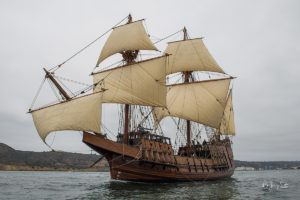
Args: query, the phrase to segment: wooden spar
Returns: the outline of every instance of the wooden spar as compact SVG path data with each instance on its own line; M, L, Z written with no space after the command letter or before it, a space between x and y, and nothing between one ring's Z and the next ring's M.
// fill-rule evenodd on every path
M130 62L125 65L120 66L109 69L104 70L96 72L92 72L91 75L93 75L106 72L121 68L123 68L131 65L143 63L149 61L156 59L158 59L164 57L170 56L172 54L166 54L164 55L148 59L143 60L136 62ZM127 55L122 54L124 53L122 52L121 52L121 56L122 55L124 60L127 59L123 57ZM137 56L134 58L135 59Z
M53 104L43 107L38 108L33 110L31 110L27 113L30 113L40 110L54 106L60 104L66 103L66 101L62 102L60 102ZM104 92L102 91L98 91L100 92L96 92L89 94L77 97L72 98L69 100L73 100L85 97L96 94L97 93Z
M132 17L130 13L128 16L128 20L127 24L131 23L132 21Z
M125 104L125 117L124 132L124 144L128 144L128 135L129 119L129 104Z
M181 85L187 84L191 84L200 83L207 82L218 81L230 79L234 79L237 77L230 77L226 78L222 78L216 79L205 80L199 81L187 82L174 84L166 85L169 87Z
M187 131L186 129L187 135L187 154L189 158L191 155L191 140L190 131L191 127L190 129L191 123L190 125L190 120L186 120L187 124ZM189 79L191 75L191 72L190 71L187 71L183 72L183 73L185 77L185 81L184 81L185 83L189 82ZM187 31L185 26L183 30L184 35L184 39L182 40L187 40Z
M52 81L59 91L63 96L66 100L70 100L71 98L67 93L59 84L54 78L49 71L48 71L44 68L43 68L46 74L46 77L50 78L51 82Z
M186 41L195 40L204 39L204 37L200 37L196 38L193 38L189 39L191 38L185 40L188 40ZM178 42L182 42L184 40L178 40L176 41L172 41L166 43L168 44L174 43Z
M105 158L105 155L102 155L99 159L94 162L90 167L91 169L93 167L98 163L104 158ZM84 131L83 133L85 133Z
M191 156L191 142L190 137L191 139L190 132L190 120L187 120L187 155L190 156Z
M184 35L184 39L182 40L187 40L187 31L185 26L183 30Z
M126 144L128 144L128 138L129 132L128 134L129 122L129 114L130 106L129 104L125 104L125 115L124 132L123 143ZM124 60L127 64L132 64L137 56L138 52L138 50L134 51L126 51L121 53ZM131 14L129 14L128 19L127 25L128 24L132 22L132 18Z
M217 128L214 135L216 136L217 141L221 141L220 140L219 128L218 130Z
M128 23L120 25L119 25L112 28L113 29L114 29L127 25ZM139 20L133 21L130 23L135 23L138 22L143 21L146 19L141 19ZM127 18L128 20L128 17Z
M191 156L191 143L190 128L190 120L186 120L187 124L187 131L186 129L187 135L187 155L190 156ZM189 77L190 79L191 72L187 71L188 72L184 72L185 80L185 82L189 82Z

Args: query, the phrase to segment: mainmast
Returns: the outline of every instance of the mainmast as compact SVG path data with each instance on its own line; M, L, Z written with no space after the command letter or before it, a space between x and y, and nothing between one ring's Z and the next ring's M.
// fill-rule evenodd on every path
M124 144L128 144L128 138L129 120L130 122L129 116L130 106L129 104L125 104L125 116L124 131L124 135L123 140ZM136 58L138 54L139 50L129 50L121 53L123 58L127 65L128 64L132 64ZM127 25L128 24L132 22L132 17L129 13Z
M148 35L143 24L143 20L133 21L130 14L127 19L127 23L118 27L114 27L101 52L97 63L97 67L105 59L117 53L121 54L123 58L123 65L115 68L98 72L93 74L95 84L96 82L103 80L107 90L102 100L106 103L118 103L124 105L122 109L123 116L119 119L123 121L122 125L123 139L124 144L128 144L131 121L132 119L131 114L134 107L129 105L154 106L166 106L166 96L161 94L165 94L166 90L165 86L161 82L165 81L166 67L166 56L140 61L138 65L136 60L140 50L157 50ZM148 91L144 89L150 86L154 86L157 90ZM95 87L94 92L101 90L101 87Z
M191 138L190 134L191 126L190 120L186 120L187 127L186 131L187 135L187 155L190 156L191 154L191 141L190 137ZM184 79L185 84L186 83L189 82L189 81L192 71L185 71L183 72L184 76L185 81ZM187 31L185 27L184 28L183 30L184 36L183 40L187 40Z

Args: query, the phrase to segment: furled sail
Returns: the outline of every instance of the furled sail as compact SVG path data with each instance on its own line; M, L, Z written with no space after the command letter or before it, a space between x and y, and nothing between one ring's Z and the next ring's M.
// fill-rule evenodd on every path
M67 130L89 131L93 132L100 133L100 128L102 107L101 100L102 93L96 93L80 97L67 101L39 109L31 111L36 129L43 141L45 142L47 135L54 131Z
M170 59L170 63L167 69L167 74L170 74L178 72L189 71L208 71L212 72L225 73L222 69L216 62L207 49L203 42L201 38L196 38L198 39L194 39L178 41L168 43L168 45L164 53L171 54Z
M102 50L96 66L97 66L105 59L113 54L129 50L156 50L158 49L154 46L146 32L142 22L144 20L141 20L127 24L114 28L111 34L105 44Z
M168 116L172 116L177 117L196 122L216 128L219 128L223 114L226 99L231 78L224 78L226 79L221 79L204 81L187 83L172 85L168 86L167 99L167 110L162 108L154 108L153 112L155 117L158 123L162 118Z
M99 84L94 88L94 92L105 90L102 100L103 103L111 103L132 104L148 106L166 106L165 68L168 63L168 56L164 56L155 58L132 64L96 73L93 74L94 84L101 82L103 80L101 84Z
M232 101L232 90L231 90L228 96L226 105L223 116L220 127L219 132L219 134L228 135L235 135L235 134L234 115Z

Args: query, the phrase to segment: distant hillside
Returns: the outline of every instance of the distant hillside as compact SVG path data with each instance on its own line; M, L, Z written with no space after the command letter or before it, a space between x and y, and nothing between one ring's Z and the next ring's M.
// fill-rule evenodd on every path
M252 161L254 162L247 161L243 161L235 160L235 167L252 167L256 169L257 170L261 169L262 170L268 170L279 169L283 169L300 168L300 161L262 161Z
M95 171L107 171L109 170L107 161L104 159L100 162L93 168L89 167L101 156L95 155L74 153L60 152L40 152L22 151L16 150L3 143L0 143L0 170L60 170ZM300 167L300 161L282 161L260 162L252 162L235 160L235 167L252 167L256 169L256 170L261 169L265 170L274 169L289 169L293 167Z
M75 153L59 152L42 152L20 151L16 150L3 143L0 143L0 163L2 167L5 166L17 166L16 168L20 167L26 169L34 168L37 169L50 168L48 169L54 170L58 169L60 170L67 169L65 170L73 169L78 170L89 169L92 164L101 156L97 155L93 155ZM94 167L94 170L108 170L108 162L104 159Z

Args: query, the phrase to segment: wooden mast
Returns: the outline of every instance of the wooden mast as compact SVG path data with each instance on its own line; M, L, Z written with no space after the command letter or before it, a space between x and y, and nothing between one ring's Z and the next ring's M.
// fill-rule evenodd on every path
M70 100L71 98L67 93L59 84L54 78L49 71L48 71L44 68L43 68L46 74L46 78L47 76L54 84L62 95L66 100Z
M128 134L129 124L129 116L130 106L129 104L125 104L125 118L124 129L124 133L123 140L124 144L128 144L129 132ZM135 58L137 57L138 51L130 51L130 50L121 53L124 60L127 64L133 63ZM128 19L127 25L128 24L132 22L132 18L131 14L129 14Z
M191 156L191 138L190 134L191 130L191 125L190 120L186 120L187 126L186 132L187 134L187 156ZM185 77L185 81L184 81L185 83L189 82L189 79L191 75L191 71L184 71L183 73ZM183 30L184 35L184 39L182 40L187 40L187 31L185 26Z

